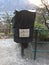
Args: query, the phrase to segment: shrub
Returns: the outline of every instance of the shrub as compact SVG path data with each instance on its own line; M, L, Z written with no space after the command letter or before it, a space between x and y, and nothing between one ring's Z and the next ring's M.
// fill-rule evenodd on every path
M37 27L39 30L39 39L41 40L45 40L48 36L49 32L47 28L44 24L43 22L43 24L38 22L35 22L34 28L36 29Z

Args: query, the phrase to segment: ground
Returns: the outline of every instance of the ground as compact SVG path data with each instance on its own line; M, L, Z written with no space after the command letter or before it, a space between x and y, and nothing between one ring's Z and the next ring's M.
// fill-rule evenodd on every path
M16 43L12 40L14 39L0 39L0 65L49 65L49 53L38 53L37 51L37 56L36 60L33 59L34 55L34 54L31 50L30 46L26 49L24 51L25 56L23 58L21 55L21 48L19 44L20 43ZM40 46L39 45L39 47L40 47Z

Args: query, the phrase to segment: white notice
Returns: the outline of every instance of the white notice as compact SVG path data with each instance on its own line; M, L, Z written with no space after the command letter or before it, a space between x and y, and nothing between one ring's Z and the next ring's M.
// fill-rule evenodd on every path
M19 37L29 37L30 29L19 29Z

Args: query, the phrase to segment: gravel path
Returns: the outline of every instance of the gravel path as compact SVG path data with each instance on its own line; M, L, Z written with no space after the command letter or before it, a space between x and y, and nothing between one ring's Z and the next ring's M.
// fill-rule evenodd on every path
M33 53L31 52L31 48L29 47L28 48L24 50L24 54L26 55L23 58L21 57L21 48L19 44L14 42L13 39L0 39L0 65L49 65L49 58L48 57L49 57L49 53L37 53L37 59L34 61L34 59L33 59ZM47 54L48 54L48 55ZM43 55L43 56L42 56ZM48 57L47 57L48 56Z

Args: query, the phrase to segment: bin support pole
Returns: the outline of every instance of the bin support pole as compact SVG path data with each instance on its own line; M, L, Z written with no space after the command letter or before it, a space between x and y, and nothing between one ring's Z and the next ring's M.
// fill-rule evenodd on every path
M36 55L37 47L37 43L38 33L38 29L36 29L35 32L35 41L34 52L34 61L36 59Z
M21 55L24 56L24 43L21 43Z

